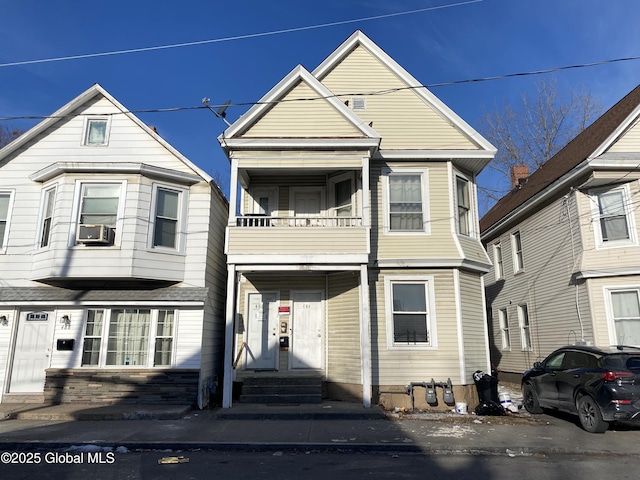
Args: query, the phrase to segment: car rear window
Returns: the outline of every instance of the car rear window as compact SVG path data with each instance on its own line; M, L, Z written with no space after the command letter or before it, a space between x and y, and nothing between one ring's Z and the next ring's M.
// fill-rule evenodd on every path
M640 355L618 354L608 355L605 359L604 365L606 369L615 370L627 369L632 370L640 370Z

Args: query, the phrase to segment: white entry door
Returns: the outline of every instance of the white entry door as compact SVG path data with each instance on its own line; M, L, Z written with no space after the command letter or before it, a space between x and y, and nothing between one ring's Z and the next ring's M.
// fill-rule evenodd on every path
M19 322L14 352L9 388L9 393L40 393L44 392L45 370L49 366L51 351L53 326L55 322L55 312L22 312L19 317Z
M321 216L323 201L322 191L315 189L294 190L294 213L296 217L304 217L299 220L296 220L296 226L317 225L319 216Z
M323 365L324 335L323 328L322 291L292 292L292 305L293 309L292 328L291 363L291 369L322 369Z
M247 333L246 368L256 370L264 369L272 370L277 368L278 352L277 311L277 293L250 293L248 299Z

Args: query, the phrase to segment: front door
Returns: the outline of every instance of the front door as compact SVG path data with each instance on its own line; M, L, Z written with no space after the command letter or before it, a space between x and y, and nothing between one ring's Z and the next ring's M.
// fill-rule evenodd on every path
M256 293L249 293L248 300L247 331L246 368L254 370L273 370L277 369L278 351L277 310L277 293Z
M323 365L323 353L324 343L322 301L322 291L299 291L292 293L292 305L293 311L292 326L291 369L321 369Z
M303 217L304 219L296 220L296 226L317 225L319 221L318 219L321 215L322 209L322 191L313 189L306 189L302 190L298 190L294 192L294 213L296 217Z
M52 341L51 335L55 319L55 312L22 312L19 317L19 322L14 352L9 388L9 393L40 393L44 392L45 370L49 365Z

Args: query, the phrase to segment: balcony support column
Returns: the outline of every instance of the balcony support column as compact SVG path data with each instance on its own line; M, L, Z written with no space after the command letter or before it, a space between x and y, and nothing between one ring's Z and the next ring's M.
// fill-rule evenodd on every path
M224 342L224 370L223 375L222 408L230 408L232 404L233 374L233 357L234 353L233 349L234 337L234 320L236 315L235 311L236 307L235 303L237 280L236 266L233 264L228 264L226 308L226 318Z

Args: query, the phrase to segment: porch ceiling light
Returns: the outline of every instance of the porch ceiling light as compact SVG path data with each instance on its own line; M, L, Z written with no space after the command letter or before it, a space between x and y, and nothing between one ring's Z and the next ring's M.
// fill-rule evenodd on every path
M65 314L61 317L60 322L62 324L67 328L70 327L71 321L70 316Z
M4 326L8 326L9 322L7 316L5 315L1 315L0 318L0 325Z

